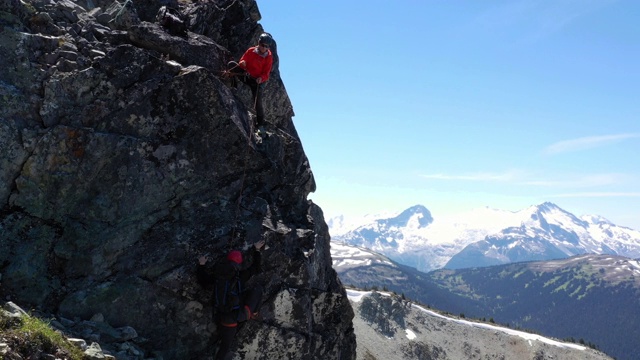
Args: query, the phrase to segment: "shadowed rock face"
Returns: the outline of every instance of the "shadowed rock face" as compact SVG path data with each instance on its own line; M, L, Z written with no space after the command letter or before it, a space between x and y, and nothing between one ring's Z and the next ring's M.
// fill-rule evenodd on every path
M331 264L328 231L320 208L306 199L315 188L312 171L292 122L293 110L281 79L275 72L265 86L263 99L268 130L258 141L252 131L250 90L241 83L235 89L220 73L229 59L237 59L263 30L255 0L190 3L171 1L135 1L132 6L101 0L32 1L0 0L0 187L0 293L19 303L67 317L89 318L99 312L111 326L132 326L148 341L144 346L167 359L207 358L215 352L216 328L211 316L211 291L196 284L194 271L197 257L205 253L214 262L232 248L245 247L264 237L268 247L263 253L263 274L254 279L266 289L260 322L248 322L238 333L237 356L249 359L354 359L355 341L351 320L354 314ZM161 5L178 6L189 19L191 32L185 37L172 36L152 21Z

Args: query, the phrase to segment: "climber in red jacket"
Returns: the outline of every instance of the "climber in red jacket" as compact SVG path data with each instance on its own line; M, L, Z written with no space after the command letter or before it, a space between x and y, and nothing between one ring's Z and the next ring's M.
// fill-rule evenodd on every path
M238 330L239 324L251 319L257 318L262 299L263 287L255 282L249 286L249 279L261 272L261 259L260 250L265 244L265 240L259 240L244 253L238 250L230 251L225 258L216 263L212 270L204 267L208 260L206 256L198 257L197 278L199 283L206 288L213 285L214 305L215 316L218 323L217 331L220 340L218 354L215 359L224 360L232 358L231 346Z
M241 58L239 62L232 61L228 63L228 68L231 73L240 77L241 81L250 86L252 92L255 105L256 117L255 127L264 126L264 113L261 96L260 86L268 80L273 64L273 57L269 48L271 44L271 37L267 34L262 34L258 41L258 45L248 49Z

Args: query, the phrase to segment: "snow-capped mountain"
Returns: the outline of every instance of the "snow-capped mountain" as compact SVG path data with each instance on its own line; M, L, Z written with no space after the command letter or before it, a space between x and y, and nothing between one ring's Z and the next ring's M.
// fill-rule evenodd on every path
M455 268L483 266L508 263L517 261L555 259L586 253L605 254L615 254L632 258L640 258L640 231L618 226L599 216L590 215L579 218L551 203L547 202L515 212L483 208L454 216L438 218L433 216L426 207L419 205L413 206L394 217L371 219L367 222L358 224L347 232L345 226L348 222L342 217L339 230L335 233L332 218L328 223L334 240L376 251L399 263L417 268L423 272L445 267Z
M424 284L427 277L425 273L418 271L414 268L399 264L380 254L368 249L331 241L331 250L332 264L343 284L359 288L367 288L371 287L392 289L403 293L417 300L421 294L427 292L431 293L432 287Z
M331 248L332 264L334 268L346 269L356 267L378 265L384 265L395 266L389 259L384 256L368 250L364 248L355 247L335 242L331 242Z

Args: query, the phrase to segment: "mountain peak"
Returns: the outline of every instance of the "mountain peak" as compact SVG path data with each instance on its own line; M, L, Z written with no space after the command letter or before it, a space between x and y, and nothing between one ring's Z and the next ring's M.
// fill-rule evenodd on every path
M585 215L581 216L581 219L590 223L595 224L601 225L604 224L614 225L611 221L601 216L597 215L589 214L590 215Z
M419 204L408 208L401 213L397 216L393 218L382 220L386 225L402 227L406 226L413 220L417 221L419 229L427 226L433 222L433 218L429 210L424 206Z
M535 207L541 212L548 212L554 210L558 210L565 211L560 208L560 207L553 203L549 202L545 202Z

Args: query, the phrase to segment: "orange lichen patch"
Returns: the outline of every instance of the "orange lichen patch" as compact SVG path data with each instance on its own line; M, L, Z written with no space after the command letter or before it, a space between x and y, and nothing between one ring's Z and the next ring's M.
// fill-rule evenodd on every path
M75 129L65 129L67 139L65 143L66 146L70 151L76 158L82 158L85 153L85 147L82 140L82 136L81 132Z

